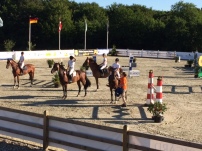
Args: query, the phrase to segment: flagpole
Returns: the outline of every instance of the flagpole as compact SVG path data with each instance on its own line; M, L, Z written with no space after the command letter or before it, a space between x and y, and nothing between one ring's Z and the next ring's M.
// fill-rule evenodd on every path
M87 27L86 18L85 21L85 41L84 50L86 50L86 35Z
M59 51L60 49L60 29L59 31Z
M29 51L31 51L31 24L29 19Z
M107 20L107 51L108 49L108 41L109 29L109 20Z

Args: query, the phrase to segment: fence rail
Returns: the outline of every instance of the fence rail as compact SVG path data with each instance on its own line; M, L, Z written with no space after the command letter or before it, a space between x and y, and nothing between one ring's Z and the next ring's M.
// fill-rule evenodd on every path
M92 151L112 151L145 150L149 150L156 151L163 150L168 151L168 150L177 148L179 150L192 150L197 151L201 150L202 144L198 144L184 141L157 136L131 131L129 130L127 124L121 129L110 127L97 125L83 122L70 120L56 117L50 116L47 111L44 111L44 114L37 114L8 108L0 107L0 134L5 135L12 137L30 141L38 143L43 145L43 150L49 149L47 147L52 147L61 148L67 150L72 150L81 151L85 150Z

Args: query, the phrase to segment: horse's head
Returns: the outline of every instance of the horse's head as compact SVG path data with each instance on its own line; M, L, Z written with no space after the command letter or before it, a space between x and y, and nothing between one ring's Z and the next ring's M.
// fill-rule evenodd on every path
M8 69L11 64L12 60L8 59L7 60L6 68Z
M89 66L89 58L87 57L82 66L87 70L88 70Z
M54 63L53 68L51 70L52 75L54 72L59 71L60 65L60 63Z

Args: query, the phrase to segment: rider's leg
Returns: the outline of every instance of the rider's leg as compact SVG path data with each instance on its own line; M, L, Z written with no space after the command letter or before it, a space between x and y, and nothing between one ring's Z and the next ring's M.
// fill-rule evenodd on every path
M69 81L70 82L72 82L72 76L74 69L72 67L69 72L69 77L68 75Z

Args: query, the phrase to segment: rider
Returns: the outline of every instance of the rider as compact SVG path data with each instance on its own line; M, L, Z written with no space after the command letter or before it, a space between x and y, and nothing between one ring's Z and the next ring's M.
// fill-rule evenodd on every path
M99 65L100 67L101 76L105 76L104 75L103 69L107 66L107 58L105 53L103 53L102 57L103 55L103 62Z
M96 61L97 53L94 53L93 58L93 59L96 64Z
M23 74L24 60L24 52L21 52L21 55L18 63L20 68L20 72L22 72L19 74Z
M118 78L120 78L120 74L119 71L121 66L120 65L118 62L119 62L119 58L116 58L115 61L116 62L112 64L113 70L114 68L115 76L116 74Z
M115 61L116 62L112 64L112 69L113 67L114 72L118 79L120 78L120 71L119 71L121 66L120 66L119 62L119 58L116 58ZM109 76L108 78L108 83L109 81ZM106 85L109 86L109 84Z
M69 77L69 83L73 82L72 81L72 75L74 71L74 68L76 60L73 56L70 56L70 60L68 62L69 75L68 79Z

